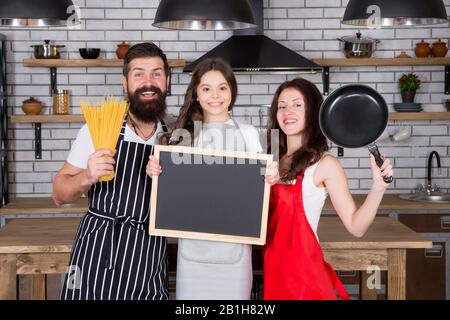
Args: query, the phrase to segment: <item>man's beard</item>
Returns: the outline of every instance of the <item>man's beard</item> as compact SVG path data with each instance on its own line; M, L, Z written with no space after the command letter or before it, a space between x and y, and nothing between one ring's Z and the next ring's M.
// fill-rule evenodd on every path
M166 105L165 100L166 94L161 91L158 87L152 86L147 87L143 87L138 89L133 93L128 92L128 98L130 103L129 110L138 120L147 123L156 122L160 120L165 116L166 110ZM148 91L152 91L158 97L146 102L140 101L140 94Z

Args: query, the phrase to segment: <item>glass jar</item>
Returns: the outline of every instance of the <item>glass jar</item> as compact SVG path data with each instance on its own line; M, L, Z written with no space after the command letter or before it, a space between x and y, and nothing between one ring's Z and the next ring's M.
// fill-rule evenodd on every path
M59 89L53 91L53 113L56 114L69 114L69 90L65 90Z

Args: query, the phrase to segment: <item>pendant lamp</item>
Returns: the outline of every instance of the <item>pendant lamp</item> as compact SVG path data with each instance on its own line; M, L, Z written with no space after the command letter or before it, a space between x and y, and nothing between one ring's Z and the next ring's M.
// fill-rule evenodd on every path
M255 27L255 21L251 7L248 0L161 0L155 16L153 26L160 28L187 30L228 30L241 29Z
M0 25L4 26L23 27L45 27L52 26L56 27L77 25L80 24L78 13L78 11L71 0L0 0Z
M423 25L446 23L448 20L445 6L442 0L349 0L342 22L345 24L361 26L374 27L402 26Z

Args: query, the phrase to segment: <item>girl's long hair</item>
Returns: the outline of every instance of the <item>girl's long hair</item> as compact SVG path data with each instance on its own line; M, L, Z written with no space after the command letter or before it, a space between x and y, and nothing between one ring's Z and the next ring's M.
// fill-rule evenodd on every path
M328 150L327 140L320 129L319 122L319 113L320 107L323 101L322 95L315 85L309 81L301 78L297 78L290 81L287 81L281 84L276 91L270 108L268 128L268 153L276 153L277 150L273 150L274 146L271 145L271 134L272 129L278 129L279 133L279 158L281 159L287 152L287 136L281 129L277 121L278 103L279 97L282 91L288 88L293 88L299 91L304 96L305 110L305 126L303 132L302 147L292 155L292 161L290 167L286 172L280 173L283 180L293 180L309 166L320 160L324 152Z

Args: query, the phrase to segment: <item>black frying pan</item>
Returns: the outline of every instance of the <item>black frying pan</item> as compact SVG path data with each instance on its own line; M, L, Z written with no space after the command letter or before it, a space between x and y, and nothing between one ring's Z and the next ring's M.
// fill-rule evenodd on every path
M367 146L370 152L374 155L376 162L379 167L384 164L377 146L374 142L383 132L387 126L388 118L388 108L384 99L376 90L364 85L355 84L343 86L333 91L323 103L320 110L319 119L321 130L328 139L337 145L347 148L356 148ZM385 183L389 183L393 181L393 177L383 176Z

